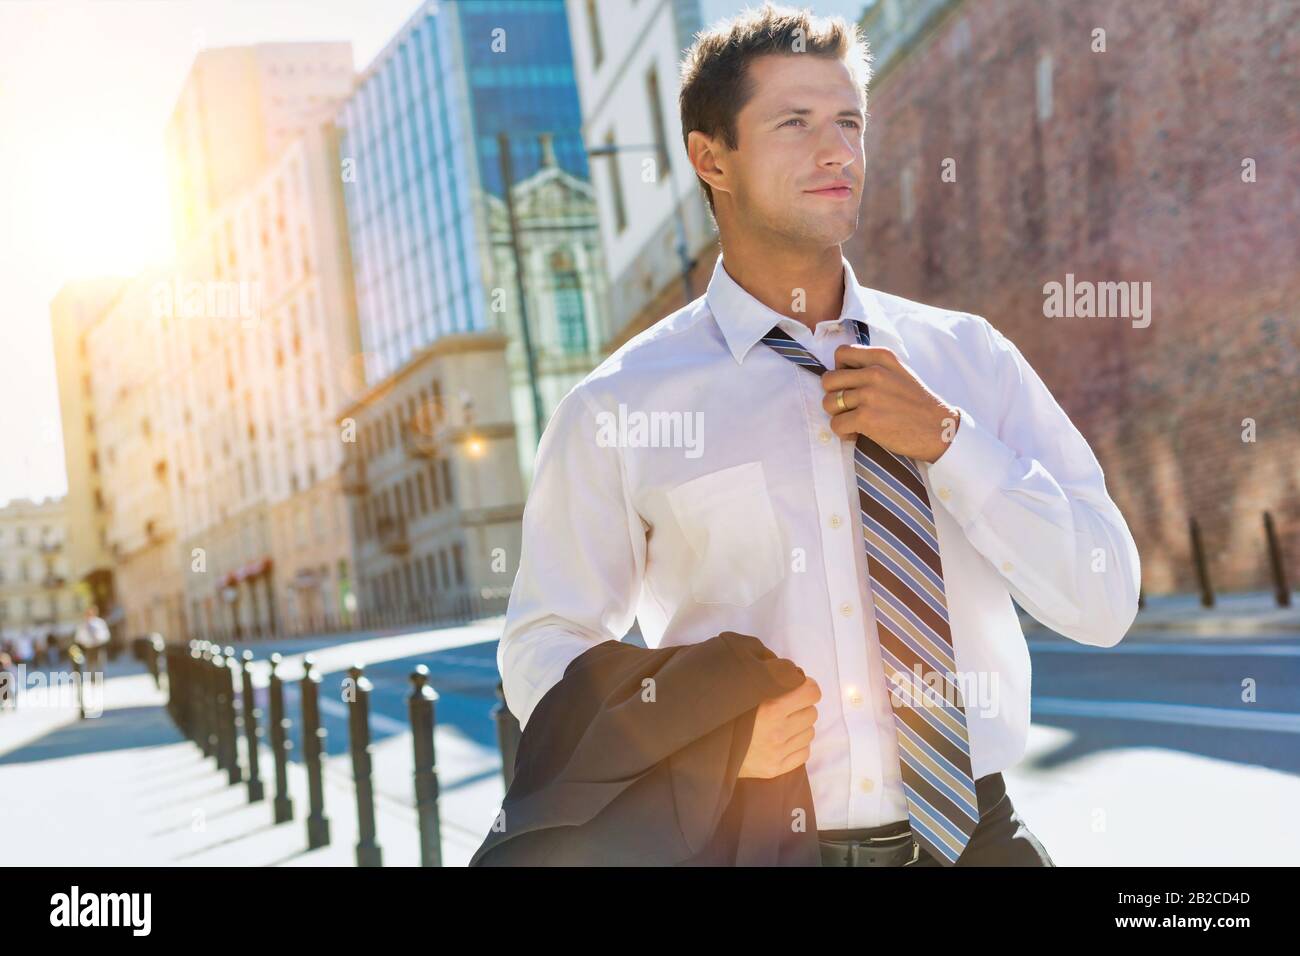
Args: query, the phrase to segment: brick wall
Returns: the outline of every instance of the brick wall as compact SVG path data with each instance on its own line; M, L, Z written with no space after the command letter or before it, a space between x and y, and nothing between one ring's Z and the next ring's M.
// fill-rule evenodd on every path
M1231 590L1271 588L1261 515L1269 509L1280 529L1293 580L1300 580L1300 97L1300 4L1285 0L1230 4L1208 0L1061 2L967 0L954 5L877 78L869 105L867 189L859 232L844 248L864 284L929 303L983 315L1016 342L1092 445L1139 546L1146 593L1195 590L1186 520L1193 514L1201 524L1216 587ZM1134 327L1132 318L1045 317L1043 284L1064 281L1068 272L1078 281L1151 283L1150 326ZM1040 57L1051 55L1051 115L1038 119ZM1093 29L1105 29L1106 52L1092 52ZM1242 160L1256 163L1256 182L1242 182ZM913 182L910 218L904 219L903 183ZM942 182L943 162L955 159L956 182ZM1256 442L1241 440L1246 417L1255 420Z

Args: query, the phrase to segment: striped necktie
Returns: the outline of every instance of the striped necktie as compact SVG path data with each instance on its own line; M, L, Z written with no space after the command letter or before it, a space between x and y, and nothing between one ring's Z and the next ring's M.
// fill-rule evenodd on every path
M943 865L955 864L980 819L972 770L966 719L960 689L953 681L956 671L936 530L926 486L914 461L891 453L863 434L857 436L854 460L872 600L897 735L901 774L909 809L910 823L914 839ZM777 325L761 340L784 357L820 376L828 369ZM859 344L870 345L866 323L853 319Z

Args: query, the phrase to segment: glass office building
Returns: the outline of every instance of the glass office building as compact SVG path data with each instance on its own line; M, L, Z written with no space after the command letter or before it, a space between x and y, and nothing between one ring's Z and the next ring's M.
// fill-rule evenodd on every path
M364 73L338 117L344 193L352 249L358 316L369 384L387 378L420 349L446 333L492 329L486 286L492 261L480 198L484 191L503 195L497 133L509 133L514 179L519 182L537 171L541 163L538 133L551 132L557 165L578 178L589 179L564 0L443 0L418 10Z

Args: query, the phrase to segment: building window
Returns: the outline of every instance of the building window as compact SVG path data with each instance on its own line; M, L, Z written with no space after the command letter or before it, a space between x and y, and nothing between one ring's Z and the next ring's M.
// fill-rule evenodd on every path
M656 69L652 67L646 78L647 91L656 149L656 166L655 173L658 182L662 182L667 179L668 158L667 151L667 139Z
M578 272L572 268L557 269L553 274L556 317L561 350L566 353L581 354L588 350L582 288ZM572 266L566 254L558 265Z
M610 152L609 157L609 173L611 196L615 217L616 232L621 233L627 227L626 211L624 203L617 152ZM611 131L606 134L605 145L609 147L615 147L615 134Z

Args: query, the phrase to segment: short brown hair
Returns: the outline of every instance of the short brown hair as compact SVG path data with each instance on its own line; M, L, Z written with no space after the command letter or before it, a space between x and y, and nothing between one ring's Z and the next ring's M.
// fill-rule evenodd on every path
M690 132L698 130L712 137L720 136L730 150L738 148L737 117L754 92L747 70L748 64L757 57L774 54L794 55L799 53L844 60L860 82L864 105L871 76L871 54L866 40L855 23L849 23L841 17L818 17L808 10L765 3L760 9L746 9L730 20L721 21L696 35L693 45L686 51L681 68L679 102L683 140L688 145ZM700 178L710 209L714 211L714 199L710 186Z

